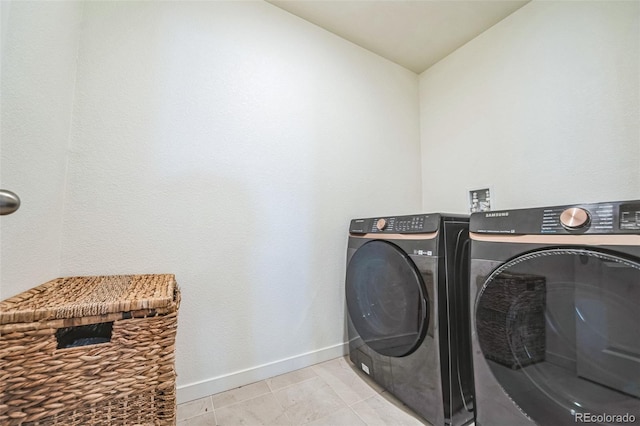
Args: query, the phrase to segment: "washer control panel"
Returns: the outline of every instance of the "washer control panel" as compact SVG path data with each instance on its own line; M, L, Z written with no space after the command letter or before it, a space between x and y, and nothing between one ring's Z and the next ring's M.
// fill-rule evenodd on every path
M562 230L573 231L584 231L590 229L597 231L612 232L614 229L614 208L613 204L604 204L595 206L566 207L557 207L545 208L542 213L543 219L540 229L541 233L557 233Z
M635 201L611 202L592 204L561 206L476 213L471 215L470 228L471 232L494 234L498 233L521 234L611 234L640 233L640 200Z
M353 219L350 225L349 232L357 234L376 233L408 234L415 233L427 233L434 232L438 229L440 218L440 214L418 214L420 215L397 216L357 219Z

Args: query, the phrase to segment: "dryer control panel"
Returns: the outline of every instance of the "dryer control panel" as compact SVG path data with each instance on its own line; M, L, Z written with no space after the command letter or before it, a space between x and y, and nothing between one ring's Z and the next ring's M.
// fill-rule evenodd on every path
M437 231L441 218L441 214L417 214L419 215L396 216L389 216L373 218L353 219L350 225L349 232L356 234L379 233L397 234L428 233Z
M610 202L591 204L558 206L538 208L510 210L475 213L471 215L470 226L470 231L475 233L498 234L621 234L631 233L640 235L640 200L633 201Z

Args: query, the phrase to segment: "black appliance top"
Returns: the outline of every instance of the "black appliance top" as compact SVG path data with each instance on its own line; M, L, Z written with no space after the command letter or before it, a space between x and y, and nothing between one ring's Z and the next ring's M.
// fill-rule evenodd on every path
M475 233L488 234L521 234L536 235L559 234L640 234L640 200L608 202L508 210L473 213L470 219L470 231Z
M369 233L382 234L415 234L436 232L440 227L441 222L449 220L462 221L469 222L469 217L464 215L437 213L432 213L428 214L419 214L399 216L383 216L372 218L352 219L350 225L349 232L353 234L365 234Z

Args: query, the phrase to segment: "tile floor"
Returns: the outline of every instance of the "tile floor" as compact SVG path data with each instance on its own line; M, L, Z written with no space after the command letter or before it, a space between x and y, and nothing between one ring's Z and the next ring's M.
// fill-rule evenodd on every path
M200 399L178 405L178 426L207 426L266 425L270 426L289 425L340 426L377 425L375 426L429 425L398 400L373 382L365 375L353 367L346 357L341 357L323 363Z

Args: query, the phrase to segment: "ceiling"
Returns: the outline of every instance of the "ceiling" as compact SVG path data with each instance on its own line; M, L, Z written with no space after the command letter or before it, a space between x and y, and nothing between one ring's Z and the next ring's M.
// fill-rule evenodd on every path
M420 73L484 31L529 2L531 0L266 0L270 3L417 73Z

